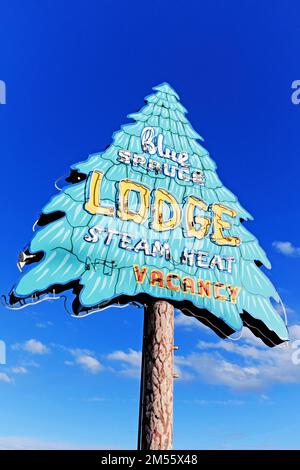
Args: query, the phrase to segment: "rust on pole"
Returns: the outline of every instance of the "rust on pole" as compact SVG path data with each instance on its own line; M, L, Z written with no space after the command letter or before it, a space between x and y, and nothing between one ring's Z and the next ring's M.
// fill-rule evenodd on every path
M172 449L173 443L173 386L174 364L174 307L168 302L164 300L157 300L146 306L145 307L142 363L140 409L139 436L138 448L144 450L167 450Z

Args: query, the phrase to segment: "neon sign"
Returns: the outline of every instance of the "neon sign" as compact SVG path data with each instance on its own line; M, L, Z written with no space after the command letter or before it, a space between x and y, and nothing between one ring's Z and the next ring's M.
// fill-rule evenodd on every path
M78 315L115 303L136 302L145 303L151 297L168 299L186 314L195 316L223 337L230 335L246 326L271 346L288 339L287 328L270 299L279 302L279 297L273 285L262 271L260 265L270 268L270 263L255 237L245 227L244 221L253 218L239 203L235 195L223 186L216 172L216 165L200 142L202 138L191 126L177 94L167 83L154 87L156 93L146 98L147 103L139 112L129 115L136 122L122 126L113 136L113 142L105 151L89 156L87 160L74 165L64 187L44 208L36 226L37 230L31 242L21 255L19 267L25 270L9 297L10 306L16 307L47 298L51 292L57 295L68 290L74 294L73 311Z

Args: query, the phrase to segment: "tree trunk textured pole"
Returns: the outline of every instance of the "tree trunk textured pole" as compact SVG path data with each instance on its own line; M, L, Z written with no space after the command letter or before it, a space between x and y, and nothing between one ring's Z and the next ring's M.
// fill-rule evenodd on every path
M173 384L174 362L174 307L165 300L157 300L145 307L143 350L143 388L141 410L142 415L141 430L141 448L144 450L167 450L172 449L173 443Z

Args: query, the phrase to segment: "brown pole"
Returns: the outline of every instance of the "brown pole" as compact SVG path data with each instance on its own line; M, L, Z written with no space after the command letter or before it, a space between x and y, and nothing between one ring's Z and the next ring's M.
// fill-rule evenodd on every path
M140 412L139 449L146 450L167 450L172 449L173 443L173 385L174 363L174 308L171 304L164 300L157 300L145 307L144 330L142 362L141 395Z

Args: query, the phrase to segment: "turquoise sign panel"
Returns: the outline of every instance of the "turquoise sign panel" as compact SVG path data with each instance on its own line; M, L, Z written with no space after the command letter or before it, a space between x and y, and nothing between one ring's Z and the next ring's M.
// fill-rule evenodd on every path
M35 225L34 237L26 250L20 254L19 267L23 271L20 279L10 294L9 305L16 308L69 291L74 295L73 312L78 315L98 310L112 303L124 303L132 301L146 303L155 298L168 299L186 314L195 316L223 337L229 336L247 326L270 346L288 339L287 327L273 305L280 300L275 288L261 269L261 264L270 269L270 263L255 237L247 230L245 221L253 218L239 203L235 195L224 186L217 175L215 164L201 143L202 137L191 127L177 93L166 82L154 88L154 94L145 98L146 104L139 112L127 116L135 121L124 125L113 136L112 144L103 152L91 155L88 159L73 166L65 184L43 209L41 216Z

